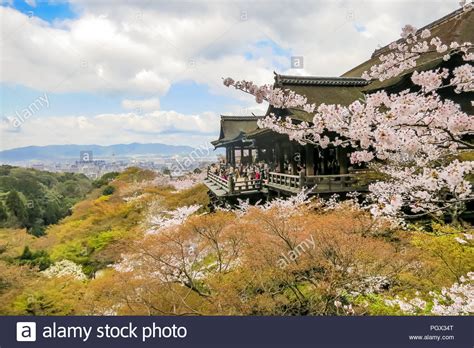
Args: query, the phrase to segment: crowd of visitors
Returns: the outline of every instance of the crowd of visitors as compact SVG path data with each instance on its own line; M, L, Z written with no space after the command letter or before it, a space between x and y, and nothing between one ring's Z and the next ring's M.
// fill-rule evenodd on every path
M214 174L217 175L226 180L232 175L235 181L261 180L265 180L268 176L268 173L273 170L268 163L260 162L252 164L238 164L235 166L221 162L219 163L214 163L209 167L209 171Z
M211 164L208 169L211 173L218 175L223 179L228 180L229 176L233 176L234 181L262 180L263 181L267 180L270 172L278 171L276 163L269 163L262 161L250 164L237 164L234 166L228 163L222 162ZM286 161L283 165L283 171L284 173L296 175L300 172L305 170L304 165L297 165L295 171L290 163Z

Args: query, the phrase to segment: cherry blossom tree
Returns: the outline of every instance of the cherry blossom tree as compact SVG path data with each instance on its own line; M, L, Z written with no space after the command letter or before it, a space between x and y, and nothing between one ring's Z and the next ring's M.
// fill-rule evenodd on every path
M41 273L49 278L60 277L70 277L77 280L86 280L87 278L83 271L81 266L69 260L62 260L57 262Z
M224 84L255 96L257 104L266 101L276 109L297 109L312 114L312 122L297 122L289 117L283 118L272 114L259 121L259 127L267 128L279 133L288 135L289 139L304 144L312 144L322 147L337 146L350 148L350 161L354 164L368 163L373 169L381 172L386 179L369 185L369 210L376 216L389 216L395 218L404 218L429 214L441 215L448 212L456 223L468 201L473 199L472 185L467 178L474 170L474 161L460 161L456 159L460 152L474 150L474 144L469 140L474 131L474 117L461 110L460 106L451 100L442 98L440 91L451 88L455 93L474 92L474 46L471 42L457 43L443 43L439 37L432 37L429 30L418 31L408 24L403 29L401 39L390 44L388 53L379 55L380 63L373 66L361 76L369 80L382 81L406 74L416 69L419 58L426 54L437 53L445 62L459 55L464 63L451 70L444 68L412 72L411 78L414 88L391 94L381 90L364 96L363 100L357 100L347 106L309 103L306 97L289 90L285 90L268 85L258 86L250 81L235 81L230 78L224 79ZM473 6L465 6L465 11L471 11Z
M441 292L429 292L430 297L427 301L418 297L410 299L397 297L385 300L386 304L393 307L398 307L403 312L411 315L423 313L432 315L449 316L471 315L474 314L474 272L469 272L466 276L462 276L459 283L454 283L451 287L442 289ZM431 306L427 306L430 302Z

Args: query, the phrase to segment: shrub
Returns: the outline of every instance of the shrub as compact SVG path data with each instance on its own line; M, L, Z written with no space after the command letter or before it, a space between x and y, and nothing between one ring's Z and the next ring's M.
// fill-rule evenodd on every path
M115 192L115 187L110 185L108 185L103 189L102 194L106 196L111 195Z

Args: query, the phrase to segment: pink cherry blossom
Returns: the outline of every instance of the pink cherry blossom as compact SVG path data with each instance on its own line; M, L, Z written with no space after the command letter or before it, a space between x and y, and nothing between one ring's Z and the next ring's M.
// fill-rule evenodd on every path
M449 86L459 93L473 91L474 67L470 64L463 64L450 71L445 68L412 73L411 79L414 84L421 87L420 91L407 90L392 94L382 91L367 95L363 101L356 101L347 106L322 104L318 105L309 104L306 98L291 91L265 85L258 87L247 81L239 81L232 84L235 88L257 96L258 101L266 100L276 108L299 109L313 114L312 121L296 123L289 117L283 119L271 114L257 122L260 127L288 135L289 139L304 144L312 144L325 148L329 146L350 146L353 150L350 155L350 162L355 163L368 162L375 169L385 174L388 179L369 185L371 203L368 207L373 214L379 216L383 215L395 217L406 215L406 207L413 214L440 214L448 211L455 219L465 208L465 202L474 199L471 184L466 178L474 169L474 161L461 162L449 160L460 151L474 149L474 145L465 139L474 132L474 117L462 111L459 105L448 99L441 98L438 91ZM458 53L467 61L472 59L474 46L470 43L444 43L437 37L432 37L428 43L425 39L432 34L423 29L419 38L416 29L408 25L403 31L404 40L390 44L391 52L379 56L380 62L364 74L364 78L383 80L397 76L415 67L420 56L428 52L446 53L444 59Z

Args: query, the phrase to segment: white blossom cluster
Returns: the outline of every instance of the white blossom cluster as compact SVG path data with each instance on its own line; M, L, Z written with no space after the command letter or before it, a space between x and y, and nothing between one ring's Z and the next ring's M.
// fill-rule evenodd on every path
M194 186L198 184L203 182L207 175L208 174L204 171L200 173L197 173L189 174L183 177L174 178L170 179L170 180L169 184L175 188L177 193L178 192L183 191L189 189Z
M465 61L470 61L473 59L471 51L473 47L472 43L468 42L461 44L454 42L447 44L442 42L439 37L433 37L429 42L425 39L431 38L431 33L428 29L424 29L420 34L417 29L410 25L406 25L402 30L401 36L403 40L393 42L389 47L391 51L386 54L381 54L379 58L381 63L371 67L369 71L364 72L362 77L368 80L375 79L382 81L398 76L408 70L415 68L418 60L422 54L430 52L444 53L443 60L449 60L455 53L461 53Z
M239 216L245 215L250 209L255 208L259 209L263 211L274 210L274 209L278 210L280 216L284 217L288 217L297 215L302 213L300 209L307 205L311 202L307 191L303 190L297 194L286 198L276 198L265 203L261 205L259 201L255 204L250 204L249 200L244 200L238 199L239 204L234 209L229 208L223 210L233 211Z
M403 312L407 314L417 314L428 311L428 315L452 316L469 315L474 315L474 272L470 272L465 276L461 276L459 283L455 283L449 288L443 288L440 293L431 292L428 294L432 297L427 301L426 301L417 297L410 299L396 297L390 300L385 300L386 304L393 307L398 307ZM429 302L433 305L431 307L427 306Z
M426 211L430 211L434 213L447 209L455 209L462 210L465 201L474 199L471 182L466 177L474 171L474 161L461 162L456 160L445 167L431 168L423 168L421 172L414 168L404 168L400 170L394 170L389 168L385 171L392 179L388 181L374 183L369 186L373 201L376 203L371 206L371 211L374 216L396 216L400 214L403 207L408 205L413 213L418 213ZM447 194L448 192L451 197L444 197L441 203L440 198Z
M49 278L71 277L77 280L84 280L87 278L83 271L81 266L69 260L62 260L55 263L46 270L41 273Z
M389 300L385 300L385 304L392 307L399 307L401 311L405 313L414 315L419 313L425 310L427 302L419 298L407 299L402 299L397 296L393 299Z
M474 315L474 272L469 272L466 277L461 277L460 282L454 284L448 289L442 289L441 294L431 294L434 296L433 301L433 307L430 312L435 315L451 316L466 315Z
M163 211L162 215L154 216L149 217L150 224L150 228L147 232L147 234L155 234L159 232L163 229L173 226L181 225L186 219L200 209L202 207L199 205L191 205L189 206L179 207L174 210L168 211Z

